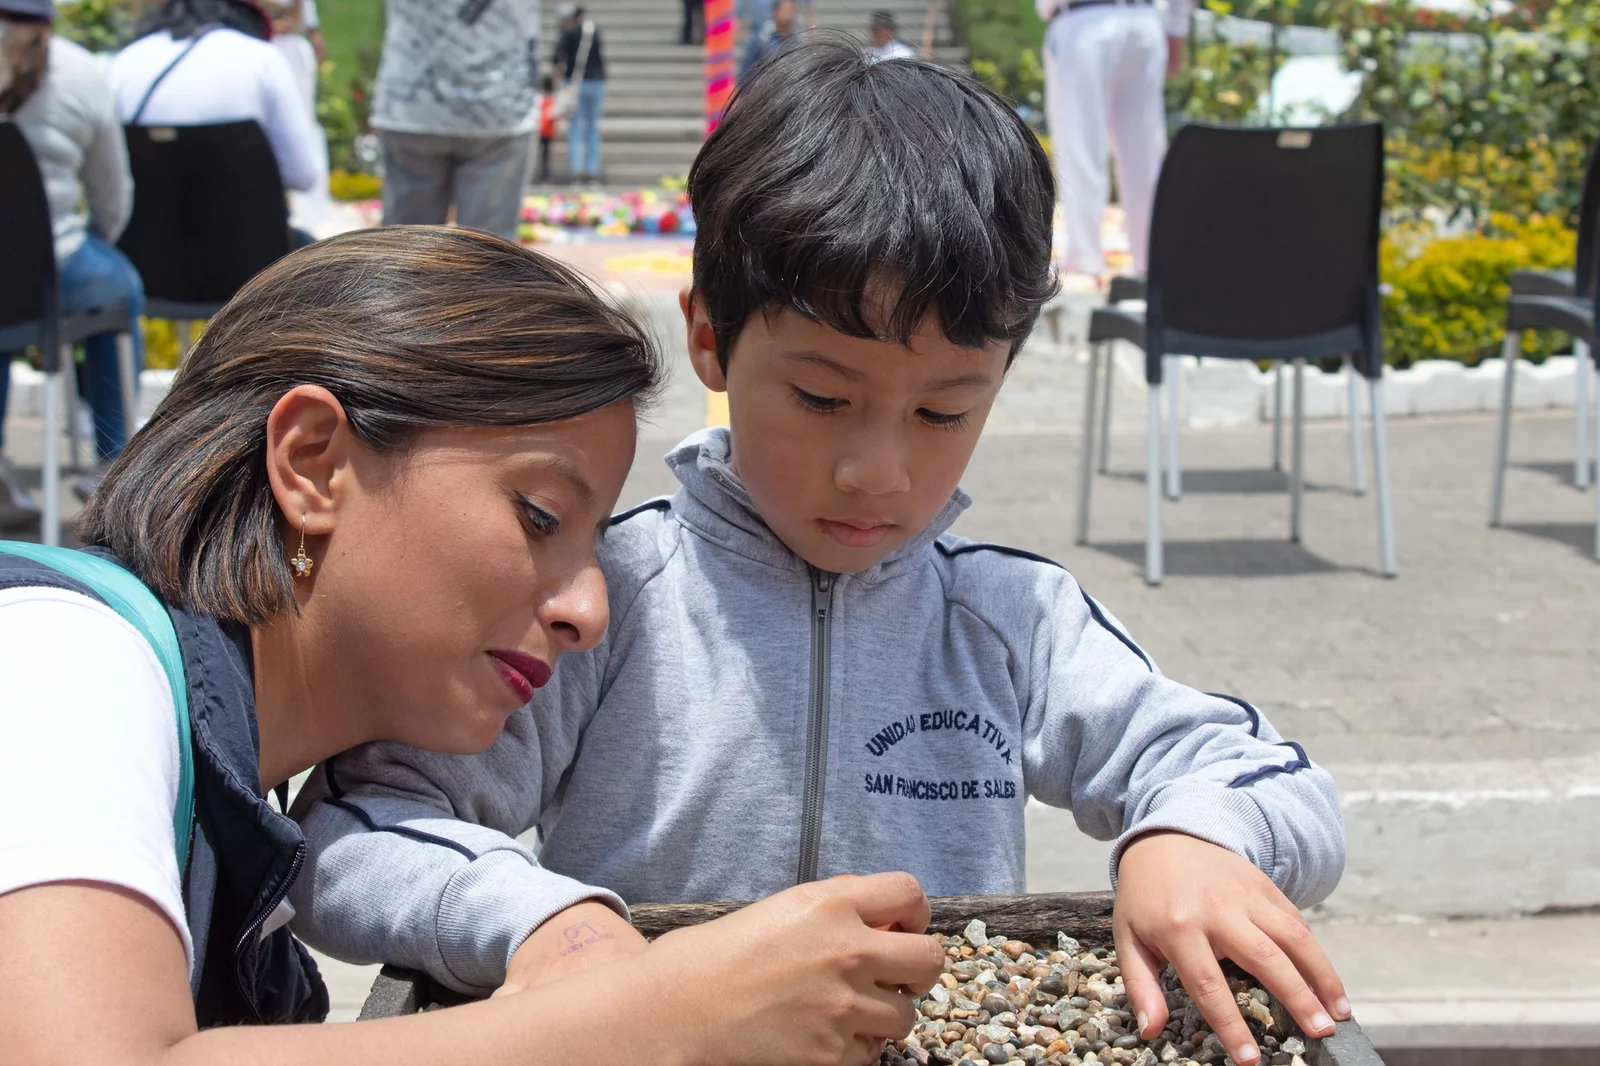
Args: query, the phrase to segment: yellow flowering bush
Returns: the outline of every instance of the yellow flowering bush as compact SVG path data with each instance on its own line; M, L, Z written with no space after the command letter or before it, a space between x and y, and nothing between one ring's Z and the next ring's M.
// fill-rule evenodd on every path
M329 174L329 192L333 199L346 202L357 202L375 199L382 193L382 180L375 175L358 172L350 172L336 169Z
M141 318L145 349L145 362L147 367L153 369L176 369L180 354L176 323L163 319ZM191 322L191 343L196 342L206 327L203 321Z
M1525 268L1545 269L1572 265L1575 253L1575 234L1559 217L1538 215L1525 223L1505 214L1494 214L1485 230L1454 237L1432 238L1429 230L1419 225L1391 227L1381 244L1380 272L1386 287L1382 308L1384 339L1389 362L1401 368L1424 359L1449 359L1476 366L1483 358L1498 354L1504 335L1505 313L1512 271ZM1562 333L1529 333L1524 336L1524 355L1537 360L1567 348L1569 341Z

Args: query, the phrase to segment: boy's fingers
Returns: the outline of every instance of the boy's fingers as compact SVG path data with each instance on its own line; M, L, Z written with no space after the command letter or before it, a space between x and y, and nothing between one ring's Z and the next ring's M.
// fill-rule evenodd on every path
M929 901L917 880L909 873L898 872L829 880L818 885L839 894L853 905L864 923L869 926L897 925L908 933L920 933L926 928L931 916Z
M1167 952L1191 997L1237 1066L1254 1066L1260 1056L1259 1048L1245 1023L1211 946L1204 936L1186 937Z
M1249 924L1233 931L1233 935L1220 945L1228 956L1255 976L1287 1009L1308 1035L1319 1037L1329 1035L1333 1029L1333 1021L1292 960L1269 934L1261 929Z
M1254 917L1258 925L1285 952L1320 1002L1335 1019L1348 1020L1351 1014L1346 991L1335 967L1297 910L1291 917L1274 908L1264 909Z
M875 987L865 994L857 1013L856 1030L859 1034L877 1040L880 1048L882 1040L903 1038L913 1030L917 1021L913 997L898 991Z
M1169 1016L1165 995L1160 984L1161 962L1140 940L1132 929L1118 922L1115 932L1116 949L1130 1006L1134 1011L1140 1036L1150 1040L1162 1030Z
M893 932L869 932L869 944L872 950L872 980L892 990L904 985L916 995L922 995L937 981L943 968L944 951L937 939L928 935Z

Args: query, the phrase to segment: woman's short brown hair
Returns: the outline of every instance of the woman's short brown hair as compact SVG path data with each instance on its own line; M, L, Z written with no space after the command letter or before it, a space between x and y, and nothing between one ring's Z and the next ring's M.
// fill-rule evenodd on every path
M390 227L341 235L297 251L253 278L213 320L183 364L169 393L103 478L78 522L81 540L110 549L168 603L252 626L294 609L294 596L265 459L267 417L282 394L300 383L324 386L342 403L356 437L378 452L400 452L428 427L529 425L570 419L625 398L647 403L660 383L662 363L647 333L625 313L607 303L574 271L544 256L485 233L438 227Z

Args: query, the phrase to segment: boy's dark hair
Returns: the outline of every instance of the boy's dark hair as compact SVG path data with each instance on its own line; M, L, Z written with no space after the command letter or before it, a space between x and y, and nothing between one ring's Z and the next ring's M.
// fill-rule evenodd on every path
M550 75L543 75L541 79L541 91L545 93L549 93L553 92L554 86L553 77Z
M898 31L898 20L893 12L886 10L879 10L872 13L870 20L870 26L874 29L886 29L892 31Z
M1046 155L1032 131L1005 102L964 73L915 60L873 64L858 39L837 32L811 31L752 71L691 167L688 189L698 223L693 262L694 295L711 321L724 370L733 344L752 314L790 310L851 336L895 340L906 345L931 312L951 343L972 347L1009 340L1013 357L1058 286L1052 264L1053 180Z

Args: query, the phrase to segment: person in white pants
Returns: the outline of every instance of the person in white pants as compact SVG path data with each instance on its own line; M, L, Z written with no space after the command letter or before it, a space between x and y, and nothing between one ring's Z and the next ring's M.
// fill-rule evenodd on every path
M1043 58L1046 77L1046 111L1067 239L1062 271L1101 279L1107 273L1100 231L1109 194L1108 145L1116 158L1118 184L1136 274L1145 274L1152 200L1167 139L1163 84L1180 66L1191 12L1190 0L1169 0L1163 16L1149 0L1036 0L1037 11L1047 24Z

